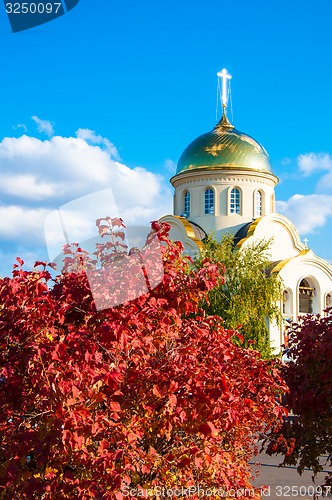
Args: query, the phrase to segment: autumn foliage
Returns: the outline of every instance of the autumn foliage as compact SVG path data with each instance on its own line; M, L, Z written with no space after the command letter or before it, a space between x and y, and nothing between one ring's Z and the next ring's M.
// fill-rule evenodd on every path
M88 256L81 248L66 247L65 271L53 281L46 264L38 263L40 270L24 271L20 259L12 278L6 277L0 281L0 405L0 497L6 499L123 499L126 486L138 490L161 486L168 488L189 486L235 488L251 487L248 460L252 457L254 437L280 422L281 409L274 398L284 387L273 362L262 360L257 352L233 345L232 338L238 332L225 330L219 317L207 317L198 307L199 302L222 278L219 266L206 260L199 271L194 271L189 260L183 257L181 243L170 243L167 237L169 226L154 223L153 227L162 243L161 249L164 268L164 280L148 293L116 307L97 311L84 269L92 268L94 258L103 264L96 273L104 273L105 262L122 258L127 260L116 282L110 277L114 287L128 286L138 271L129 255L114 252L114 242L99 246L96 255ZM106 238L116 231L120 237L122 221L107 218L97 222L100 231ZM98 293L101 301L114 291L105 288L105 275Z
M330 469L332 465L332 316L332 309L328 309L325 317L307 315L298 323L292 325L289 330L289 357L293 360L283 367L282 374L289 388L289 392L285 398L285 406L296 415L292 424L286 422L278 432L270 435L269 449L270 454L281 452L284 456L284 465L297 465L300 475L306 467L312 469L315 477L322 470ZM326 478L326 486L332 487L332 472Z

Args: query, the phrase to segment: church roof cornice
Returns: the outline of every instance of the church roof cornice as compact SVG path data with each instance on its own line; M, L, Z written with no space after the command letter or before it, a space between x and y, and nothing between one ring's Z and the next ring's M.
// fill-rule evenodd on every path
M190 170L179 173L173 176L170 181L173 186L178 181L190 178L198 178L203 176L215 176L217 173L221 178L225 178L228 176L234 176L234 174L246 176L253 176L256 178L264 178L268 179L273 182L275 186L279 181L278 177L273 174L273 173L265 171L258 171L254 169L250 169L245 166L239 166L235 164L231 166L227 165L227 169L222 166L210 167L206 166L195 170Z
M307 251L306 247L301 241L299 234L296 228L292 222L284 216L280 214L275 213L268 215L255 219L250 226L248 225L247 232L238 243L238 247L239 246L243 245L250 237L254 235L256 229L260 222L265 223L274 223L281 224L285 228L292 240L294 249L300 254L304 251Z
M208 235L206 233L199 225L187 220L185 217L173 215L165 215L158 220L169 223L172 225L176 225L185 234L187 241L193 242L197 249L200 251L203 249L202 239Z
M318 268L322 270L332 278L332 266L328 262L321 258L316 255L312 250L308 249L304 249L297 255L281 261L273 268L272 273L277 274L281 273L284 269L289 263L293 263L296 259L298 261L301 260L305 264L309 264Z

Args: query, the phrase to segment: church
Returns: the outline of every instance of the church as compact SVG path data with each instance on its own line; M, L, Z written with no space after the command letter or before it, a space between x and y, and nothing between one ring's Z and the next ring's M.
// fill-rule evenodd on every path
M278 180L272 169L268 154L262 145L250 136L236 129L227 117L227 92L228 82L231 77L224 68L218 75L222 81L222 118L213 129L193 140L183 152L178 162L176 173L170 180L174 190L174 200L173 215L167 215L159 219L171 225L170 239L183 242L186 253L193 256L199 252L202 247L202 240L212 231L219 242L225 232L232 232L237 249L261 240L271 240L270 253L273 272L279 274L284 287L283 300L280 306L283 320L281 325L269 324L271 346L275 353L280 352L280 346L285 343L285 327L288 322L296 321L300 315L323 313L324 309L332 305L332 268L329 263L315 255L300 238L297 230L290 220L275 212L275 195L274 190Z

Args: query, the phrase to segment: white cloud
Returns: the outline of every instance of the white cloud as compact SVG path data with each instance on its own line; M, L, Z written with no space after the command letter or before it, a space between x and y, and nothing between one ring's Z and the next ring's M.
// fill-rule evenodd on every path
M321 177L317 183L316 188L317 191L320 192L328 191L329 192L332 188L332 172L329 172Z
M28 129L27 128L25 124L18 124L15 126L12 127L17 130L17 129L22 128L23 128L24 132L25 133L26 133Z
M292 221L297 228L300 234L306 234L315 233L320 228L324 226L332 215L332 196L321 194L304 195L296 194L286 201L277 201L276 204L278 212L284 215Z
M171 159L166 159L164 162L164 167L167 172L173 175L175 175L177 166L177 163Z
M305 176L309 176L315 172L320 171L328 171L332 172L332 157L327 153L312 153L299 155L297 159L300 172Z
M36 116L31 116L32 120L34 120L37 125L38 129L38 130L40 133L44 133L50 137L53 135L54 135L54 130L53 126L51 122L47 120L43 120Z
M82 139L87 142L93 145L97 145L104 146L113 159L118 160L120 159L118 151L116 147L108 139L96 134L95 131L88 129L78 129L76 132L77 137Z
M0 239L3 243L1 248L9 244L28 249L31 255L44 244L44 220L52 210L80 197L109 188L113 192L118 213L124 220L127 225L149 225L150 221L171 212L171 189L161 176L148 171L141 167L131 168L113 158L117 155L117 151L110 141L86 129L80 129L75 137L66 137L56 136L43 140L24 135L18 138L5 137L0 143ZM100 217L109 215L110 205L97 196L95 208Z
M13 205L0 205L0 237L2 241L7 241L16 242L19 244L29 244L33 243L39 245L44 243L43 222L50 210L43 208L33 208L29 209L21 206Z
M45 182L39 182L35 176L29 174L25 175L24 174L18 175L0 175L0 183L1 187L0 191L14 197L29 200L39 200L57 196L56 195L55 185Z
M321 193L328 192L332 189L332 156L327 153L312 153L299 155L297 159L298 165L299 170L304 177L308 177L313 174L319 172L327 172L319 178L315 187L316 191Z

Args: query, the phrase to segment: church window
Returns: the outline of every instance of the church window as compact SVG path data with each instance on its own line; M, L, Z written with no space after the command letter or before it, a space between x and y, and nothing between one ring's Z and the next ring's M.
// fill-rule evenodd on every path
M214 212L214 193L212 189L210 188L205 191L205 214L213 214Z
M307 280L308 279L302 279L299 286L299 313L312 314L313 312L313 300L315 293L315 289L311 286Z
M234 188L231 190L230 197L230 213L233 214L240 214L240 204L241 202L240 191L238 188Z
M332 292L331 292L326 295L325 306L327 308L332 307Z
M289 289L283 291L283 314L286 315L292 315L292 291Z
M185 192L184 201L184 213L186 217L189 217L190 215L190 192L188 191Z
M258 189L255 194L255 218L260 217L262 214L262 194Z

